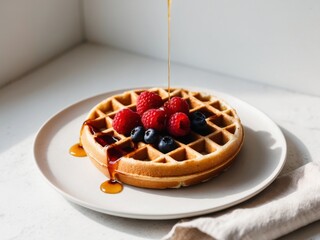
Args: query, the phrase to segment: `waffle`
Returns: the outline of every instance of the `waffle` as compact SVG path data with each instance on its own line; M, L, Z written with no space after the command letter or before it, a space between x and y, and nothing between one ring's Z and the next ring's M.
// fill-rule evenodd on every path
M112 122L115 115L118 111L126 107L136 111L136 102L139 94L146 90L154 92L161 96L165 102L168 98L168 91L162 88L154 88L150 89L142 89L129 91L108 98L99 103L90 111L86 122L91 124L83 124L80 136L80 140L88 156L94 165L105 175L110 178L110 163L107 156L108 149L115 146L121 149L132 149L117 161L115 172L116 179L123 183L139 187L160 189L169 188L178 188L182 186L187 186L206 181L215 176L216 176L229 167L240 150L243 143L244 134L241 122L235 110L222 100L217 97L198 92L194 92L179 88L171 89L170 96L178 96L183 98L188 102L190 109L190 113L196 111L200 111L205 115L208 126L208 130L200 134L192 131L185 137L175 139L177 145L176 149L165 154L152 145L141 142L137 143L133 143L131 138L117 133L112 127ZM111 136L117 141L108 147L97 140L100 138L104 139L104 136Z

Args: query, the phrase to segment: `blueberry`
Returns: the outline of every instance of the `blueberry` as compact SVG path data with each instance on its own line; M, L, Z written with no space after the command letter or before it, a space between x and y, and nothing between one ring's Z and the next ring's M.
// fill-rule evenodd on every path
M134 128L131 132L131 138L133 142L139 142L144 140L144 136L145 132L143 127L142 126L138 126Z
M153 144L158 142L159 136L159 135L155 129L154 129L151 128L146 130L144 136L144 140L146 143Z
M175 149L176 148L176 144L172 137L168 136L165 136L161 138L158 145L158 148L161 152L166 153L167 153Z
M197 111L192 113L190 118L191 122L191 129L197 132L202 132L206 130L207 128L206 116L202 113L199 111Z

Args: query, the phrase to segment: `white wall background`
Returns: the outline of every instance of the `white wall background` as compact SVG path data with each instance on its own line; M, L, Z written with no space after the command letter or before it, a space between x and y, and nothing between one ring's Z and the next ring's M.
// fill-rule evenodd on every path
M0 86L20 76L30 70L36 67L60 53L75 45L83 40L83 35L81 17L81 0L0 0Z
M320 0L268 0L263 1L245 0L173 0L172 13L172 60L180 63L251 80L258 81L312 94L320 95ZM166 60L167 56L167 0L8 0L0 0L0 86L9 81L16 78L81 42L86 38L90 41L115 47ZM174 78L174 68L172 74Z
M268 0L263 1L247 0L173 0L172 13L172 60L178 62L243 78L262 82L313 94L320 95L320 0ZM167 11L166 0L84 0L85 26L85 32L89 41L100 43L163 59L167 59L167 26L166 17Z

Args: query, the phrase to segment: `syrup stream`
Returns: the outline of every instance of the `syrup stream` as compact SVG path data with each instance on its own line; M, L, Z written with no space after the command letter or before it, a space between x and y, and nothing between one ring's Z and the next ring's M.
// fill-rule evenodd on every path
M168 90L169 100L170 98L170 90L171 72L171 33L170 29L171 17L171 6L172 0L167 0L168 6L168 19L167 17L168 23Z

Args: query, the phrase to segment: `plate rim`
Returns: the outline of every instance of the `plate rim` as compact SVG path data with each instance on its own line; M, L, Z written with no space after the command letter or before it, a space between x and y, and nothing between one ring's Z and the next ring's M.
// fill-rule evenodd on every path
M40 127L35 136L33 144L33 151L34 161L39 171L46 182L65 198L70 201L81 206L98 212L120 217L135 219L156 220L162 220L177 219L187 217L192 217L215 212L234 206L251 198L259 193L269 186L277 177L279 175L285 164L287 156L287 143L284 135L279 126L264 112L243 100L221 91L217 91L213 89L206 89L199 87L182 87L176 86L172 88L184 88L193 91L198 91L216 95L228 103L228 99L232 99L232 101L238 101L260 114L269 121L280 135L282 139L277 139L282 142L281 147L283 151L279 159L276 167L269 176L260 183L252 188L257 188L257 189L244 197L222 205L218 207L213 207L195 211L187 211L179 213L165 214L146 214L140 213L112 211L113 210L97 207L64 191L54 184L46 175L41 166L39 161L44 161L39 159L37 156L37 151L41 144L38 144L40 137L46 126L47 126L57 118L69 110L79 105L97 98L101 98L104 96L110 96L115 94L119 94L122 92L135 89L144 89L155 88L153 87L142 87L118 89L97 94L75 102L69 105L57 112L46 120Z

